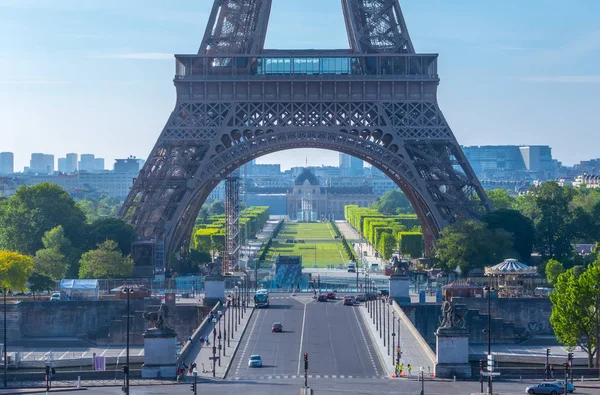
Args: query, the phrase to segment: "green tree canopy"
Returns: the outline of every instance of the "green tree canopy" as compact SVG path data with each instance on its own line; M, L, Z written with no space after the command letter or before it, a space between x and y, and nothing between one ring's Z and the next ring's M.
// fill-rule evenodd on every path
M88 278L113 278L130 276L133 271L134 264L130 256L123 256L119 249L117 242L111 240L107 240L100 244L97 249L88 251L82 255L80 262L79 277L83 279Z
M548 182L543 184L538 188L534 190L535 199L535 203L539 211L539 217L534 220L537 236L537 246L539 251L544 257L556 259L563 262L572 256L572 249L571 242L573 238L573 234L572 229L569 224L570 219L569 204L573 196L573 192L571 188L564 188L560 186L555 182Z
M76 247L85 244L86 240L85 215L70 196L61 188L54 184L42 183L31 187L23 186L17 190L15 195L10 198L0 202L0 248L19 252L25 254L32 255L43 247L42 238L45 232L57 226L62 225L66 236Z
M6 289L17 290L19 291L25 289L27 280L32 272L33 270L33 260L31 257L15 252L3 250L0 250L0 288Z
M210 206L210 215L219 215L224 214L225 210L225 206L223 201L218 200L213 202Z
M393 255L394 249L397 243L395 238L391 233L383 232L380 237L379 246L378 250L380 251L384 260L390 260Z
M136 234L132 226L119 218L111 217L97 219L90 226L90 238L94 245L102 242L106 240L112 240L117 242L119 249L123 255L127 255L131 253L131 247L136 238Z
M592 263L587 270L578 277L574 275L573 268L558 276L554 291L549 294L552 305L552 311L550 319L555 335L559 341L570 347L579 346L588 354L588 366L592 368L594 355L596 358L596 367L598 367L598 345L600 341L597 330L598 320L598 301L600 297L600 287L596 286L600 283L600 266Z
M440 266L447 271L452 271L459 267L462 274L466 275L471 269L481 268L499 263L505 258L511 256L513 242L511 234L501 229L490 230L481 222L472 220L458 222L447 227L441 232L437 245L436 253Z
M54 290L55 285L55 281L50 277L44 274L35 272L31 274L28 280L29 288L34 296L42 292L46 291L48 292Z
M498 210L508 210L513 209L516 203L516 199L510 195L506 189L497 189L495 190L487 191L486 193L492 204L492 208L497 211Z
M546 263L545 270L547 280L550 285L554 285L556 282L560 274L564 273L565 270L562 264L556 260L552 259Z
M513 235L513 249L518 254L521 261L526 263L530 261L535 239L535 229L531 220L516 210L500 209L482 216L482 220L490 230L494 230L503 229Z
M410 202L404 193L400 190L394 190L386 192L380 199L379 198L376 202L372 203L371 208L375 209L384 214L392 215L402 213L413 213L414 211Z

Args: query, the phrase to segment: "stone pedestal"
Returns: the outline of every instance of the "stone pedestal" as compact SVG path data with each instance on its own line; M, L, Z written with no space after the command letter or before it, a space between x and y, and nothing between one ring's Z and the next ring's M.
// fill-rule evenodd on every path
M149 329L143 334L144 340L144 363L142 367L142 378L165 378L172 379L176 377L176 332L168 329Z
M203 304L206 306L215 306L220 300L223 304L225 301L225 278L222 276L209 276L211 277L206 277L204 281L205 295Z
M410 305L411 303L409 292L409 284L410 284L408 275L391 275L389 281L389 294L390 298L394 300L399 306L406 305Z
M451 328L439 328L436 332L436 355L437 359L435 369L435 376L441 378L451 378L455 376L458 378L471 378L471 367L469 363L469 334L465 329Z

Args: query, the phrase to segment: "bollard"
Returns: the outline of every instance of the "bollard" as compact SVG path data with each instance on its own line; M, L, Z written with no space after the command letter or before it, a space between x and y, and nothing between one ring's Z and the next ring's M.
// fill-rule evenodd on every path
M81 389L81 380L80 376L78 376L77 383L77 389Z
M453 382L456 382L456 377L454 374L453 378Z
M581 382L584 382L584 377L582 374L581 378Z
M522 383L522 376L520 376L519 381L519 383Z

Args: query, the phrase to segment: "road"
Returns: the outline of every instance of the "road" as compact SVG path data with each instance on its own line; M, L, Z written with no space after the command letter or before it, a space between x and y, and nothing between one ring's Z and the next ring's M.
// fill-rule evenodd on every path
M356 312L357 307L342 306L341 301L316 302L309 293L292 296L288 294L272 294L270 308L257 310L247 328L246 333L234 360L228 378L232 380L260 380L299 379L304 377L304 366L303 353L309 353L309 379L368 379L379 378L383 371L371 344L367 341L367 331ZM246 363L251 354L260 354L263 360L263 368L249 368ZM271 333L271 325L275 322L282 322L284 329L284 333Z

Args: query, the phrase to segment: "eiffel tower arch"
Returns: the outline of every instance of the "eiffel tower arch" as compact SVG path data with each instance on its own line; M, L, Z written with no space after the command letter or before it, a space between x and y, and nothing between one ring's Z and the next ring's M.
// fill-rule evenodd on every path
M341 0L350 46L342 50L271 50L263 48L272 0L215 0L199 51L192 55L176 55L176 71L174 82L177 93L176 105L121 210L121 215L134 226L140 239L134 247L134 258L139 264L153 265L159 271L170 253L188 245L196 216L211 190L230 173L252 159L274 152L296 148L320 148L347 153L368 162L389 176L409 198L421 222L427 246L431 247L442 228L460 218L473 218L490 209L489 201L436 102L438 81L437 54L417 54L414 50L398 0Z

